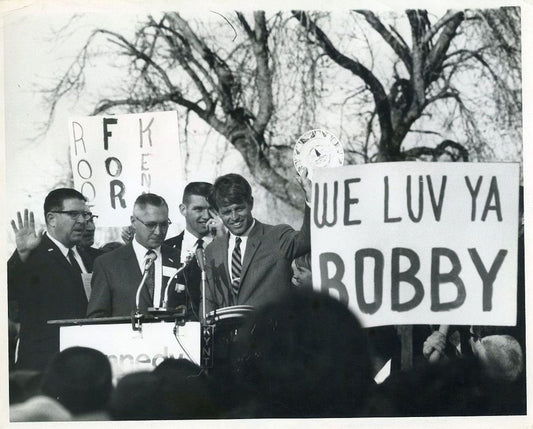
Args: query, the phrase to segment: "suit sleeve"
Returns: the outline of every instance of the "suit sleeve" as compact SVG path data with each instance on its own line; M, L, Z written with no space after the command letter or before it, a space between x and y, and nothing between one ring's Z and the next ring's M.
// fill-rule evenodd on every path
M18 299L20 291L20 287L24 284L24 277L27 272L24 268L24 263L21 259L16 249L9 259L7 263L8 287L8 300L10 301Z
M105 266L102 262L101 258L97 258L94 264L93 273L91 281L91 293L87 310L87 318L107 317L111 316L112 311L110 283L107 276L107 272Z
M310 207L306 204L304 212L304 217L300 232L296 231L288 225L281 225L279 228L281 229L279 238L281 251L285 257L287 259L292 261L295 258L305 254L311 251L310 226Z

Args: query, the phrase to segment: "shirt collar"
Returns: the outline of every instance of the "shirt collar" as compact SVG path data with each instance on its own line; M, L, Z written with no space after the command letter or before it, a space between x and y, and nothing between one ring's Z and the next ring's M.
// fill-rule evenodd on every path
M198 238L186 229L184 231L184 235L182 244L182 248L189 249L195 249L197 244ZM212 240L212 236L209 234L201 238L203 241L203 247L205 248Z
M143 246L136 240L135 235L132 241L133 248L138 260L140 261L144 260L145 256L149 249ZM152 249L156 254L159 260L161 256L161 248L159 245L159 247Z
M54 244L58 247L62 254L66 257L68 257L68 254L69 248L68 248L62 243L55 238L50 234L47 231L46 233L47 235Z

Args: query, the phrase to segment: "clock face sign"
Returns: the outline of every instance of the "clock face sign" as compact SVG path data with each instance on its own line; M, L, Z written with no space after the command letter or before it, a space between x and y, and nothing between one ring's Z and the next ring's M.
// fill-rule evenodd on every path
M336 137L328 131L320 129L315 129L306 132L298 139L294 147L293 158L295 167L299 175L302 176L304 167L308 172L308 176L311 180L314 168L321 168L342 166L344 162L344 153L342 145Z

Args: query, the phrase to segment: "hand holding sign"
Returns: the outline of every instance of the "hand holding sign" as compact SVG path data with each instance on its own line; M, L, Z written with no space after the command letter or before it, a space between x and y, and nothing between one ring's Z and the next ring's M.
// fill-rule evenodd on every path
M310 202L311 201L312 191L312 182L309 177L307 168L303 167L301 170L301 174L296 176L296 179L299 184L304 191L305 195L306 202Z
M425 341L423 347L423 354L426 359L431 363L438 362L441 358L445 356L445 352L447 333L449 329L449 325L441 325L438 330L433 332Z
M24 220L23 220L20 212L17 212L17 217L18 227L14 220L11 221L11 225L15 234L17 250L22 261L26 261L32 251L38 246L41 241L43 230L36 233L34 217L33 211L28 213L28 209L24 209Z

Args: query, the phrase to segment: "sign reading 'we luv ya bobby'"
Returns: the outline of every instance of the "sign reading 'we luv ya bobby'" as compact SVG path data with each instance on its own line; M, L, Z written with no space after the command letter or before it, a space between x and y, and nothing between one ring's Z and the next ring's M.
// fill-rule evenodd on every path
M73 118L69 119L69 131L72 167L75 187L86 196L93 211L99 215L98 226L121 226L129 224L134 201L142 193L152 192L164 197L167 201L169 208L178 207L179 203L176 188L182 180L182 166L179 149L178 118L176 111L163 112L94 116Z
M312 246L313 280L315 288L327 291L348 305L357 315L364 326L414 324L515 325L516 318L519 165L511 163L440 163L403 162L372 164L316 170L312 208Z

